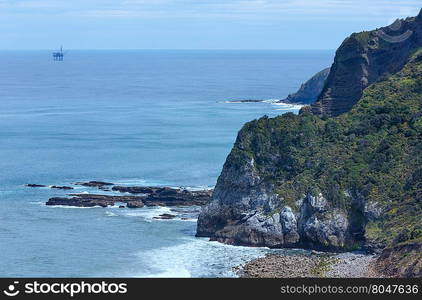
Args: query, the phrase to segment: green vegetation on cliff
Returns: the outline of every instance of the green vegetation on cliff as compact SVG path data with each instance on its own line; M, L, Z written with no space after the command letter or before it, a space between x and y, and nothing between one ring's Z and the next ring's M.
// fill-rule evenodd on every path
M274 118L265 117L245 124L228 159L229 164L241 165L253 158L256 171L262 181L273 183L281 199L294 209L298 209L296 202L308 193L315 195L321 192L332 206L348 212L351 219L351 225L363 228L368 241L392 246L404 243L421 241L422 237L422 135L422 52L417 50L404 68L386 80L377 82L365 89L362 97L352 110L335 118L322 118L305 112L299 115L290 113ZM360 203L359 199L371 208L369 213ZM371 212L377 216L368 217Z

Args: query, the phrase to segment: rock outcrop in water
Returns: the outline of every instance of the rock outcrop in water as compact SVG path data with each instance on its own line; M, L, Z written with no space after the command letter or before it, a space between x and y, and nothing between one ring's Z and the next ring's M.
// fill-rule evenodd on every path
M353 34L345 40L337 51L334 62L324 88L317 101L310 107L313 113L321 115L335 116L349 111L357 102L362 96L363 90L370 85L380 80L382 80L401 70L408 60L410 55L419 47L422 41L422 17L420 13L417 17L413 17L402 20L398 20L390 26L371 31L358 33Z
M330 71L330 68L327 68L312 76L309 80L302 84L298 91L296 93L288 95L286 99L279 101L284 103L301 104L311 104L315 102L322 91L324 87L325 83Z
M126 203L126 207L131 208L140 208L144 206L201 206L207 204L211 200L213 189L201 190L189 190L182 188L159 187L149 186L118 186L108 182L96 181L90 181L88 182L76 182L75 185L83 186L93 188L97 188L106 191L133 194L138 196L123 196L111 195L89 194L69 194L73 197L52 197L46 203L48 206L59 205L79 207L90 207L99 206L103 207L112 206L119 202ZM69 190L75 188L67 186L51 186L51 188L56 189ZM26 187L36 188L47 187L46 185L34 184L27 184Z
M25 186L34 188L47 187L46 185L36 184L26 184Z
M113 186L114 184L109 182L97 181L91 181L87 182L76 182L75 185L78 185L88 187L93 187L102 188L108 186Z
M143 194L139 196L121 196L109 195L87 194L70 194L74 197L54 197L49 199L46 203L46 205L59 205L79 207L90 207L99 206L103 207L112 206L118 203L126 203L127 208L140 208L144 206L198 206L207 204L210 200L212 195L212 190L191 191L180 189L174 189L166 187L120 187L122 188L117 190L132 191L138 191L142 189L145 192L141 193L136 192L135 194Z
M229 244L278 247L302 247L327 250L369 249L375 251L383 251L378 262L379 266L388 268L388 262L404 262L402 267L388 270L398 276L420 276L421 257L409 251L422 245L422 229L420 221L422 216L422 103L422 42L420 34L422 26L422 13L416 18L407 18L401 30L412 30L412 36L401 42L388 45L378 39L371 49L361 49L357 42L368 42L373 33L355 34L344 42L337 55L320 102L311 107L316 115L304 110L299 116L290 113L274 118L264 117L246 124L239 133L234 146L226 161L217 182L211 202L203 208L198 220L197 236L203 236ZM329 118L320 118L319 113L340 116ZM387 71L395 75L382 77ZM314 111L319 106L322 110Z
M117 203L126 203L128 208L134 208L143 207L144 205L143 201L144 199L143 197L129 196L112 196L108 195L86 194L71 194L72 197L53 197L49 199L46 203L46 205L53 206L59 205L63 206L82 207L93 207L97 206L104 207L113 206Z

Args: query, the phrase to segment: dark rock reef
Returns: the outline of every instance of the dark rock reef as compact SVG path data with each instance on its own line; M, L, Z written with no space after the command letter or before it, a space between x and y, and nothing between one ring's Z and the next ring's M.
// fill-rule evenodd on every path
M289 96L285 99L279 101L285 103L300 104L311 104L315 102L322 91L324 87L327 78L330 72L330 68L327 68L313 75L309 80L302 84L298 91L296 93L288 95Z
M118 203L126 203L127 208L140 208L144 206L196 206L203 205L209 202L213 191L208 190L200 191L192 191L162 187L145 187L146 190L151 191L148 193L143 193L139 196L119 196L109 195L87 194L69 194L73 197L56 197L50 198L45 205L61 205L79 207L90 207L99 206L103 207L112 206Z
M87 182L76 182L75 185L77 185L89 187L93 187L102 188L106 186L110 186L114 185L113 183L98 181L91 181Z
M46 185L36 184L26 184L25 186L30 187L37 188L44 187L48 187Z
M182 188L159 187L149 186L116 186L112 183L99 181L91 181L87 182L78 182L74 184L89 187L94 187L105 191L105 186L110 191L133 194L138 196L121 196L111 195L89 194L70 194L71 198L67 197L53 197L48 200L46 205L60 205L80 207L91 207L98 206L105 207L114 205L118 202L126 203L126 207L131 208L139 208L145 206L201 206L206 204L211 200L213 189L203 190L189 190ZM75 188L67 186L51 186L52 189L70 190ZM47 187L46 185L34 184L26 184L26 186L34 188ZM112 185L113 187L109 189Z
M72 198L66 197L54 197L49 199L45 204L50 206L57 205L69 206L78 207L91 207L98 206L103 207L112 206L116 203L126 203L128 208L134 208L143 207L144 205L142 201L144 199L143 197L129 196L112 196L108 195L86 194L71 194Z
M413 34L403 41L386 45L384 40L376 39L375 44L369 42L375 32L354 34L339 49L321 98L317 104L312 106L313 114L306 110L298 115L289 113L273 118L264 117L246 124L239 133L234 146L225 163L216 185L211 202L202 208L197 227L197 235L230 244L277 247L297 247L341 251L364 249L381 253L378 264L388 266L388 261L403 261L406 267L390 270L398 276L419 276L421 256L409 255L408 260L399 256L405 253L411 253L409 248L395 248L405 243L415 249L422 244L422 229L420 221L422 216L422 103L422 11L418 17L404 19L401 30L411 30ZM319 104L321 110L313 111Z
M151 187L145 186L147 187L141 186L113 186L112 189L114 191L122 192L122 193L141 194L150 194L154 193L163 188L157 187Z
M166 220L173 219L177 216L176 215L168 214L162 214L156 217L152 217L155 219L159 219Z
M65 186L58 186L54 185L50 187L53 189L57 189L66 190L70 190L74 189L73 187Z
M75 189L73 187L67 186L60 186L54 185L50 186L38 184L26 184L25 186L33 188L37 188L48 187L52 189L56 189L67 190Z
M144 201L147 206L151 205L160 206L177 206L196 205L201 206L207 204L210 200L212 196L212 190L190 191L183 189L164 188L160 188L155 192L148 195Z
M258 103L263 102L266 100L252 99L243 99L239 100L232 100L226 101L229 103Z
M362 97L362 93L365 88L376 82L392 75L401 70L415 50L419 48L422 42L422 15L420 14L416 17L411 17L404 20L398 20L392 25L375 30L353 34L344 41L337 51L332 67L324 88L317 101L311 107L313 113L322 115L335 116L349 111L358 101Z

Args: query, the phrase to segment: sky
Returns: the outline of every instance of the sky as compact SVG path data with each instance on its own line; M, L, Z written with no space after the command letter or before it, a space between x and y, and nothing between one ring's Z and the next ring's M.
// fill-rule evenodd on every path
M55 49L62 45L67 49L331 49L336 49L344 39L353 32L369 30L390 24L397 18L416 15L422 6L420 0L232 0L0 0L0 49L6 50Z

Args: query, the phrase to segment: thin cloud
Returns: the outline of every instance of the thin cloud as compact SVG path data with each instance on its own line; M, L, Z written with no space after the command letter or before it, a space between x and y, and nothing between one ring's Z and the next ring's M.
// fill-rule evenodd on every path
M70 17L122 18L158 18L162 17L173 18L217 18L272 19L281 18L285 19L300 18L304 17L313 19L354 17L359 18L377 17L390 19L394 17L402 17L415 14L420 6L420 0L410 0L397 1L387 0L374 0L370 2L362 0L353 1L349 0L287 0L283 1L277 0L75 0L71 1L65 0L0 0L1 14L25 14L29 15L33 13L50 15L54 14Z

